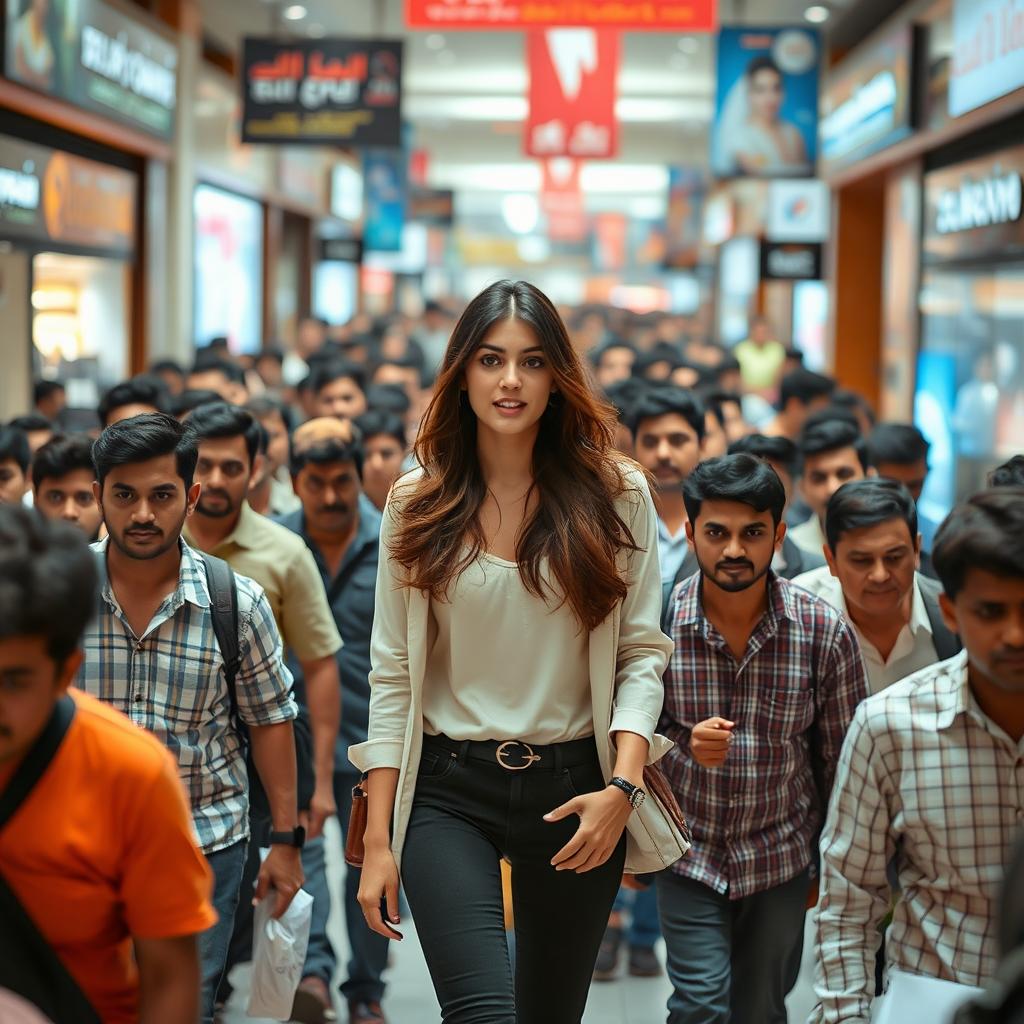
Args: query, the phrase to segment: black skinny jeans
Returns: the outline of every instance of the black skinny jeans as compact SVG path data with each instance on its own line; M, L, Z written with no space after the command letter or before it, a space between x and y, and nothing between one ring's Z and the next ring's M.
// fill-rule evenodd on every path
M606 788L595 751L581 764L508 771L495 762L467 757L463 746L453 741L425 736L416 792L403 853L402 878L445 1024L580 1024L600 944L621 879L625 858L625 835L606 864L583 874L554 870L549 861L576 833L580 820L574 815L555 823L544 822L543 815L576 796ZM499 860L503 854L511 861L516 944L516 972L513 980L504 927Z

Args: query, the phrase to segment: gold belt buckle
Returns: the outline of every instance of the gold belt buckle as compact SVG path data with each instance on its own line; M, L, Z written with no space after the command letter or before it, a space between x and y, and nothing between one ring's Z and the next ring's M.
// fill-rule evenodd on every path
M531 747L523 741L506 741L497 748L495 756L500 766L509 771L518 771L526 769L542 759L540 755L536 755ZM507 764L503 758L508 752L507 748L512 747L524 747L527 753L523 755L525 763L515 766Z

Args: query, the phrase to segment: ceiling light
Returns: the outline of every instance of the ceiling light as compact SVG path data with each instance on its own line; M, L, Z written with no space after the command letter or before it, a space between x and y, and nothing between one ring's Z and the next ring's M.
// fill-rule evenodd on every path
M688 54L693 54L698 51L700 44L694 37L684 36L678 40L677 46L681 52Z
M812 5L807 8L804 13L804 17L807 21L815 24L819 24L828 20L831 13L828 8L822 5Z
M445 44L445 38L443 35L436 33L432 33L426 36L425 43L426 47L431 50L440 50L444 48Z
M294 4L285 8L282 12L282 17L287 20L300 20L306 17L307 13L306 7L300 4Z

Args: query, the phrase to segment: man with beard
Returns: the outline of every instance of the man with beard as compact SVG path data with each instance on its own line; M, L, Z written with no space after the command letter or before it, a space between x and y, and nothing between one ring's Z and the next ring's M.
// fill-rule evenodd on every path
M270 804L273 826L270 851L260 870L255 898L261 899L274 889L274 916L282 915L303 882L299 850L304 836L298 820L291 675L283 662L281 640L264 590L245 576L234 576L239 626L233 693L215 628L212 590L206 560L181 540L181 529L199 501L200 487L193 479L198 453L193 432L166 414L136 415L106 428L94 445L95 493L109 537L94 546L100 575L100 601L83 640L84 656L75 684L126 714L134 723L153 732L173 753L190 802L196 835L214 875L213 904L220 920L200 938L203 1024L212 1022L214 992L222 974L236 908L248 837L248 784L243 743L235 716L246 726L253 759Z
M247 576L263 587L297 678L297 695L303 726L308 717L313 743L312 765L299 765L300 821L307 830L303 859L307 876L322 868L323 858L318 851L325 820L336 812L333 784L335 745L340 720L341 692L335 654L342 645L315 561L304 543L289 530L253 511L246 500L253 479L260 477L265 456L259 453L261 427L250 411L224 403L212 403L198 407L186 421L199 442L195 477L202 487L196 508L184 531L184 539L194 547L227 561L236 572ZM251 912L240 906L228 966L251 958ZM250 808L252 833L262 846L270 829L269 812L261 793L254 790ZM251 883L258 869L258 849L254 841L243 883ZM309 795L308 775L311 767L315 782Z
M734 454L704 462L684 481L688 536L701 570L672 591L669 621L675 648L665 677L665 704L659 731L675 742L660 764L693 825L692 853L658 876L658 902L674 992L669 1000L668 1024L786 1024L784 1000L800 950L814 852L843 737L857 705L867 694L867 681L855 635L837 610L770 571L772 556L785 537L783 485L774 470L756 455Z
M999 962L998 930L1001 885L1021 823L1024 788L1024 487L982 491L952 511L937 532L932 558L943 588L940 604L947 626L960 637L966 650L951 659L923 669L868 699L858 708L842 750L833 797L821 844L823 896L817 916L816 1008L809 1019L816 1024L866 1024L870 1021L880 924L896 899L885 942L888 981L894 986L902 972L980 987L992 980Z

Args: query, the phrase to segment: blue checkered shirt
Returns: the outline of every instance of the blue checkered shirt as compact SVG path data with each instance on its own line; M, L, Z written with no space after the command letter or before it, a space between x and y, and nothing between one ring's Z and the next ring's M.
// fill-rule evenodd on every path
M675 645L665 677L665 704L659 730L676 743L660 762L693 829L693 849L671 869L735 900L784 883L809 868L823 817L822 795L830 791L844 736L857 706L868 694L867 679L856 636L840 614L825 602L769 572L767 610L749 638L743 657L736 660L719 631L704 616L701 601L701 572L678 584L671 597L670 633ZM716 768L704 768L692 758L689 746L693 726L716 716L736 723L726 763Z
M159 738L175 756L192 809L193 820L201 848L207 855L247 838L248 832L248 783L243 744L231 720L229 695L214 629L205 564L183 541L178 586L161 604L141 637L136 636L125 618L105 572L106 539L92 546L101 556L101 596L97 614L84 635L84 661L74 684L113 706ZM261 587L249 578L237 574L240 667L236 677L237 712L245 724L259 727L295 719L298 709L291 695L292 677L282 658L282 644L269 603Z

